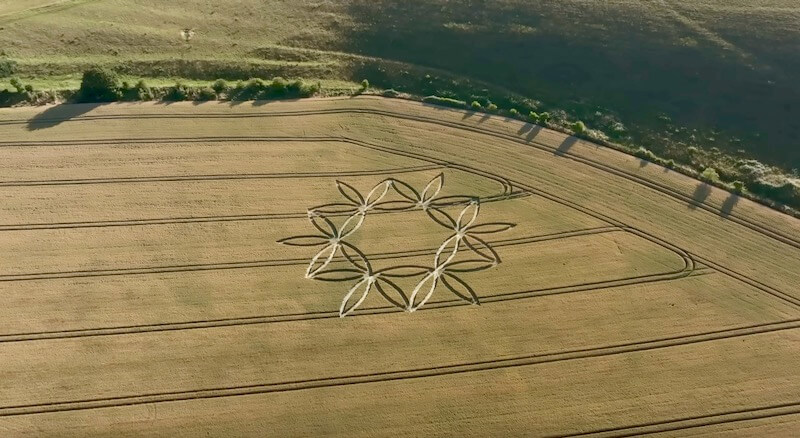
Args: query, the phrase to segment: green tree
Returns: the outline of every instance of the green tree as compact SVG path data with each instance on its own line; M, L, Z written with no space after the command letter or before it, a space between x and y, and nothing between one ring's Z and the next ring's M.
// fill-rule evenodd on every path
M539 123L544 124L548 123L551 118L551 115L548 113L550 112L544 112L539 115Z
M119 77L113 72L109 70L101 68L92 68L84 72L80 89L78 93L78 100L82 102L109 102L118 100L121 96Z
M700 175L701 179L707 182L715 182L719 181L719 175L717 171L712 167L708 167Z

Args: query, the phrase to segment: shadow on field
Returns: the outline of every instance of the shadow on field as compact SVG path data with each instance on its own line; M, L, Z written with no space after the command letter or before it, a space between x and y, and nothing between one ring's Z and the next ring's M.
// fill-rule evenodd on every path
M87 113L103 104L92 104L62 104L51 107L35 116L28 122L27 129L30 131L49 128L56 126L63 122Z
M702 183L697 186L692 196L692 202L689 203L689 209L694 210L708 198L711 192L711 185L704 183Z
M555 150L555 155L565 155L578 141L578 137L570 136L565 139L559 147Z
M720 215L725 219L731 215L734 208L738 202L740 198L737 194L731 193L728 197L723 203L721 207L721 211Z

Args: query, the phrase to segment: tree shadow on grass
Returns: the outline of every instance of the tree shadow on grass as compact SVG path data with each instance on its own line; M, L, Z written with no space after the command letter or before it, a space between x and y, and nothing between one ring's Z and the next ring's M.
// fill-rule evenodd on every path
M697 186L692 196L692 202L690 202L688 206L690 210L695 210L701 204L710 196L711 192L711 185L704 183L702 183Z
M104 104L92 103L90 104L61 104L49 108L30 119L27 125L27 130L32 131L50 128L56 126L65 121L67 121L87 113Z

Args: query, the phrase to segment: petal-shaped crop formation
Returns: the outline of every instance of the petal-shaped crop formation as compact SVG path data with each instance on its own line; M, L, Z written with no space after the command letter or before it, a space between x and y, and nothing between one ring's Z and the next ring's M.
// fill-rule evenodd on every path
M440 277L443 285L461 299L472 304L479 304L479 298L475 292L468 284L458 277L448 273L446 273Z
M367 297L374 283L374 279L369 277L364 277L361 281L357 282L348 292L345 296L341 304L339 312L341 318L350 313L360 306Z
M324 235L330 238L336 237L338 233L337 229L333 222L326 216L322 215L316 211L313 210L308 212L309 219L314 227L318 230Z
M444 183L444 174L440 173L429 182L423 190L421 196L421 202L428 202L434 199L438 195L442 188Z
M321 246L326 245L330 243L330 239L326 236L312 235L304 235L302 236L296 236L279 240L278 243L291 246L311 247L316 246Z
M368 208L372 207L383 199L387 194L392 185L392 180L387 180L375 186L368 194L364 203L364 207Z
M434 292L438 283L439 277L436 272L431 272L423 278L416 286L412 292L409 301L410 303L408 311L413 312L417 310L426 303L430 299Z
M316 254L312 258L306 272L306 278L313 278L319 272L326 268L330 264L339 248L341 246L336 243L332 243L323 248Z
M355 188L348 184L344 182L337 180L336 182L339 192L354 205L359 206L364 204L364 199L362 195Z
M408 184L402 181L396 179L392 179L392 186L399 195L407 200L412 202L416 204L417 203L422 201L422 197L418 191Z
M311 260L306 270L306 278L330 282L356 282L344 296L339 311L341 317L349 315L363 304L373 288L389 303L396 308L414 312L429 302L440 284L462 300L477 305L480 299L475 291L460 275L489 269L500 263L500 257L487 241L480 236L502 232L513 228L516 224L501 222L476 224L481 208L479 198L462 195L439 196L444 187L444 173L439 173L420 191L405 182L391 178L376 184L365 197L353 186L343 181L336 181L337 188L346 202L323 204L308 211L308 219L320 234L295 236L279 240L278 243L295 247L321 247ZM434 252L433 266L397 265L374 270L368 255L350 242L349 238L361 229L368 214L396 214L421 209L433 222L448 230L448 235ZM399 284L415 278L419 279L408 297ZM330 218L345 216L339 228ZM463 206L455 217L445 210ZM459 257L460 253L474 256Z
M473 200L461 211L456 221L457 226L459 230L463 230L471 226L476 220L480 210L480 204L477 200Z

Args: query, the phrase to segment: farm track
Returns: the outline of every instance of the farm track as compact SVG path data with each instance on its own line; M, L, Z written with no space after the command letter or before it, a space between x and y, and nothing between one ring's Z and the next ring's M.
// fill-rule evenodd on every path
M127 219L96 221L14 224L6 224L0 225L0 232L8 231L48 230L59 229L94 228L144 226L195 223L234 222L249 221L263 221L283 219L305 219L309 216L307 212L289 212L285 213L275 213L232 215L198 216L134 219ZM525 198L532 195L526 192L516 192L508 195L497 195L479 198L481 203L492 203ZM402 212L396 211L375 211L371 215L397 214ZM327 217L348 217L348 213L332 213Z
M0 187L28 187L74 185L117 184L134 183L175 182L242 180L287 179L302 179L336 177L350 177L384 175L409 173L432 170L444 169L444 166L434 165L414 166L375 170L330 172L277 173L245 173L198 175L184 175L137 177L102 178L51 180L0 181Z
M132 268L86 270L50 272L42 272L23 274L0 274L0 282L61 279L153 274L218 270L255 268L285 266L305 266L309 263L307 258L296 258L294 259L274 259L233 262L227 262L200 264L190 264ZM493 241L488 242L497 247L510 247L579 236L624 231L616 227L601 227L596 228L574 231ZM430 255L435 255L437 247L418 250L381 252L367 254L371 259L380 260L388 260ZM337 256L332 260L342 262L347 261L343 256ZM688 263L681 253L676 254Z
M341 318L337 311L314 311L294 314L251 316L198 321L170 322L124 326L8 334L0 334L0 343L23 342L43 340L137 334L171 331L187 330L306 321ZM667 273L605 281L584 283L575 285L503 293L481 297L481 304L495 303L546 296L583 292L591 292L610 288L641 284L655 284L714 273L705 267L691 272ZM396 307L381 307L360 309L353 312L349 317L378 315L404 312ZM473 305L460 300L433 301L417 311L423 311Z
M796 414L800 413L800 401L722 412L699 416L687 417L643 424L613 428L602 429L590 432L564 435L555 435L551 437L582 437L605 438L620 438L670 432L674 432L696 428L732 423L757 420Z
M582 157L536 141L526 141L515 136L488 129L465 124L383 110L363 109L333 109L331 110L309 110L236 114L212 113L200 115L172 114L125 115L115 116L84 116L72 119L46 118L34 122L37 123L72 122L77 121L164 118L243 118L252 117L256 118L307 115L351 114L369 114L415 121L459 129L503 139L549 152L638 183L653 190L666 195L683 203L688 203L704 210L719 215L723 214L721 209L700 201L662 184L649 180L631 172L613 167L598 161ZM775 240L800 249L800 239L790 236L778 231L769 229L747 218L731 213L725 218ZM35 145L37 142L0 142L0 147ZM28 124L29 120L9 120L0 124ZM457 111L460 115L464 112L444 107L436 107L443 111ZM537 126L529 124L531 131L543 129Z
M179 401L283 392L311 389L424 378L476 372L608 356L688 345L796 329L800 328L800 319L790 320L658 339L540 354L525 355L508 358L378 373L310 379L306 380L181 391L53 402L0 407L0 417L104 408ZM800 406L800 402L791 405Z
M690 254L692 258L723 274L736 279L764 292L800 308L800 299L797 298L767 285L743 274L727 268L712 261L694 254Z

